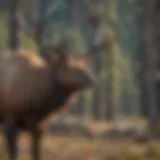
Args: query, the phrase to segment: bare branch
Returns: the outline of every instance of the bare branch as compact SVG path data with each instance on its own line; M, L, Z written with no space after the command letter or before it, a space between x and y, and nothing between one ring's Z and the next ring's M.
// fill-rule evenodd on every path
M35 28L31 28L30 26L26 24L25 27L25 32L27 35L31 35L34 39L39 47L41 46L44 40L43 34L44 28L46 24L47 23L48 23L51 17L55 13L62 3L63 0L58 0L60 1L53 2L53 3L48 5L48 8L47 6L44 16L43 14L43 18L41 15L36 15L33 19L34 23L35 21L36 26Z
M82 1L84 5L87 10L88 14L88 18L89 22L92 26L93 30L92 39L92 43L89 50L90 50L89 52L93 54L94 53L99 53L100 49L101 49L102 39L102 18L101 18L102 16L97 12L95 10L93 7L93 6L90 1L91 0L82 0ZM95 55L96 57L96 54Z
M88 12L88 17L90 24L94 25L92 26L98 25L98 24L101 20L101 16L96 12L95 11L92 6L90 1L88 0L82 0L82 1Z
M48 19L49 21L49 19L57 10L61 5L63 0L59 0L55 2L54 2L51 4L49 4L47 9L45 10L48 11L44 14L46 15L44 16L42 21L45 21L45 23Z

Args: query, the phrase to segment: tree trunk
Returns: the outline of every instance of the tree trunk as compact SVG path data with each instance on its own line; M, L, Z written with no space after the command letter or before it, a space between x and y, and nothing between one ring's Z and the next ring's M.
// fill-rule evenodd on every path
M101 105L101 91L100 84L101 86L100 82L101 84L100 79L100 75L99 77L101 66L101 60L100 53L99 55L97 51L96 55L97 54L95 57L94 64L94 70L96 74L98 79L99 79L99 83L95 88L93 92L93 107L94 119L99 120L101 119L101 109L100 111Z
M8 48L12 51L17 51L19 49L20 45L20 34L21 20L20 13L19 2L21 1L17 0L10 0L9 12L8 23Z
M146 0L145 3L145 33L144 38L145 46L144 65L144 74L143 93L143 114L151 120L155 119L156 118L157 108L155 101L155 79L157 60L157 55L156 48L154 44L154 40L155 36L154 31L154 20L153 22L155 15L154 13L155 9L155 2L154 0L150 1L151 0Z
M78 96L76 107L76 111L75 109L76 114L80 115L80 116L84 114L86 110L85 105L84 92L80 92L82 93L79 93L79 98ZM72 4L72 29L73 27L76 31L77 27L77 14L76 7L77 1L75 0L71 0L73 1Z
M101 119L101 110L100 112L101 104L101 93L100 84L101 86L100 77L101 61L101 57L99 52L100 52L97 42L99 43L98 40L99 42L98 38L102 38L100 37L101 32L100 29L101 31L101 22L99 22L93 26L93 38L91 44L90 51L91 55L92 53L94 57L94 65L93 67L94 71L96 74L99 81L96 87L94 88L93 93L93 118L97 120Z
M106 84L107 86L107 91L106 102L107 100L106 104L107 102L106 118L108 120L113 120L115 116L115 106L116 108L115 101L115 96L114 91L115 93L114 84L114 80L115 82L113 70L114 60L114 53L112 52L110 52L108 56L110 57L109 60L108 62L107 60L108 66L108 76Z
M111 37L105 39L109 39L108 47L105 50L105 51L107 55L107 64L108 74L106 82L106 107L107 105L106 112L106 119L110 121L114 120L116 116L116 111L118 103L117 96L116 98L116 93L117 89L115 85L117 82L117 78L115 73L116 61L117 57L119 53L116 49L116 48L118 45L117 34L116 36L117 30L117 9L117 0L106 0L105 4L107 7L107 15L108 13L107 19L109 24L108 27L109 32L112 36ZM112 31L112 34L111 33Z
M143 105L145 115L149 120L149 133L150 131L153 137L157 131L157 117L157 107L155 94L156 90L155 91L156 83L155 79L157 64L157 53L155 43L155 30L154 26L155 14L155 0L151 1L150 0L146 0L145 3L145 37L144 35L145 47L144 66L144 73L143 100Z

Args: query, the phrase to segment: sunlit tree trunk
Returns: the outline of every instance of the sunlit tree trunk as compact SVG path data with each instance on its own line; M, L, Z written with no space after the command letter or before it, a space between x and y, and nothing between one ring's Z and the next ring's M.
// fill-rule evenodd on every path
M85 105L84 93L82 92L80 93L79 93L75 109L75 113L81 116L82 115L84 114L86 110ZM77 9L78 9L77 5L78 1L76 0L71 0L72 4L72 13L71 11L72 15L71 14L72 22L72 27L73 31L74 31L76 32L78 28L77 27L77 22L78 24L77 19L78 19L77 16Z
M100 120L101 118L101 103L102 105L101 100L101 86L100 88L101 84L100 85L101 81L100 77L101 61L101 57L99 53L100 51L95 49L94 52L95 56L94 54L94 70L97 76L98 81L99 79L97 86L94 88L93 93L93 115L94 119ZM95 39L92 40L96 40L96 35L97 37L100 28L95 28ZM93 52L94 51L90 52L93 53Z
M88 14L88 18L90 26L91 26L92 32L90 39L89 46L89 52L93 58L93 63L94 61L93 68L96 74L98 79L99 79L99 83L96 86L93 91L93 95L92 99L93 103L92 105L93 110L92 111L94 120L95 119L100 119L101 117L100 111L101 103L101 95L100 84L101 86L100 77L101 61L100 48L99 48L101 41L101 26L102 22L100 14L97 13L93 8L93 2L92 4L90 0L82 0L87 10ZM99 2L100 3L103 1Z
M101 83L100 73L101 67L101 57L100 52L101 52L99 47L101 39L101 27L102 23L101 20L98 19L98 17L93 18L91 21L94 23L91 23L92 27L92 36L93 36L91 41L90 44L89 50L93 57L94 57L93 59L94 65L93 63L93 68L98 80L99 80L97 85L96 86L93 91L93 118L97 120L100 119L101 119L101 87L100 89Z
M114 120L114 119L116 115L116 110L118 103L116 95L116 83L117 79L115 71L116 64L118 53L119 55L117 48L116 48L118 44L117 39L115 39L117 30L116 32L117 19L116 14L117 16L116 4L117 6L117 0L106 0L105 6L107 6L107 19L109 24L108 27L108 34L110 35L108 39L106 38L108 41L108 47L106 47L105 51L107 55L107 64L108 74L106 82L106 108L106 119L109 120Z

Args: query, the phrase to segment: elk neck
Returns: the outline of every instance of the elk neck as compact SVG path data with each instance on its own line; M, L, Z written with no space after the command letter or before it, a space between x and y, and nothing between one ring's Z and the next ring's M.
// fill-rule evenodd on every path
M47 97L39 107L32 107L32 110L31 110L26 114L18 118L17 120L19 128L23 129L28 128L27 126L28 121L32 121L32 123L38 123L45 119L48 115L52 113L56 113L56 111L58 111L62 109L62 108L66 103L72 94L73 94L74 90L72 89L67 88L58 80L56 72L53 72L56 74L49 74L52 75L50 78L52 82L50 86L50 87Z
M46 99L44 104L37 110L35 112L36 117L37 121L38 121L45 118L48 114L55 112L61 109L61 108L66 102L70 96L73 92L73 90L71 89L69 89L64 86L60 82L57 78L57 77L55 74L53 86L51 86L49 94Z

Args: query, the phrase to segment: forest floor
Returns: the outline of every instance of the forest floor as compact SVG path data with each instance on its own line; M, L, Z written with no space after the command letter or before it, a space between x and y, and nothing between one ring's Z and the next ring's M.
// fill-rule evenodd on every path
M53 137L49 135L45 135L42 142L41 154L42 160L97 160L159 160L160 158L160 143L156 142L151 142L147 144L141 144L141 145L128 140L106 140L106 141L98 139L91 140L83 138ZM23 135L19 144L19 156L18 160L30 160L31 158L29 152L30 154L30 147L28 137L29 136ZM7 160L7 156L4 143L1 137L0 148L0 159L3 160Z
M89 137L87 138L83 136L67 136L67 133L61 136L47 131L44 135L42 140L41 149L41 159L44 160L101 160L160 160L160 142L154 140L148 141L141 143L130 138L115 138L117 139L106 137ZM22 133L20 140L18 144L19 152L19 156L18 160L31 160L30 153L30 138L28 134ZM0 160L7 160L6 147L4 142L3 135L0 135ZM94 122L94 125L89 124L91 130L97 134L101 131L105 132L106 128L102 125L98 128L99 125Z

